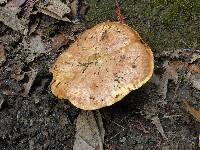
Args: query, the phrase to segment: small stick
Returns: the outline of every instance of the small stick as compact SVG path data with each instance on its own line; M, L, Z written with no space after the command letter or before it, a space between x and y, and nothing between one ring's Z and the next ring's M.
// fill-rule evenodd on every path
M123 19L125 19L121 11L119 4L117 0L114 0L115 6L116 7L115 11L119 22L125 24L125 20Z

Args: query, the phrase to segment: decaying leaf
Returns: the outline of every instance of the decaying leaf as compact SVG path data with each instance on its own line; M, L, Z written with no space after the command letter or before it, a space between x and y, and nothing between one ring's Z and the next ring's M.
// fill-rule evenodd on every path
M186 76L190 81L193 87L197 89L198 90L200 90L200 66L194 65L196 64L193 64L189 65L188 71L189 70Z
M183 49L182 49L177 49L173 51L165 51L161 53L159 53L154 57L159 58L164 57L168 58L168 60L172 59L173 60L184 60L185 62L192 63L199 59L200 59L200 50Z
M79 13L80 16L84 16L89 8L89 6L86 2L82 2L82 4L80 8Z
M27 34L31 35L34 31L35 32L40 22L40 20L41 19L37 18L36 19L31 25L29 29L29 33Z
M52 39L52 48L53 50L57 50L58 49L64 45L66 45L69 41L69 37L63 33L61 33L57 35Z
M67 4L63 3L59 0L48 0L47 3L44 3L42 0L37 6L38 10L44 14L52 17L56 19L65 21L70 22L71 22L65 15L70 13L71 9L70 8Z
M29 48L32 53L39 53L37 54L46 53L47 52L46 48L43 42L41 37L38 35L34 36L31 36L30 39Z
M0 21L1 21L6 25L13 29L13 30L18 31L23 34L27 34L28 20L21 18L19 19L17 15L21 10L20 6L26 1L24 0L11 0L13 1L9 1L4 7L0 7Z
M73 18L76 18L78 15L78 8L79 0L73 0L71 3L71 11Z
M153 118L151 119L153 124L154 124L159 132L165 141L166 139L167 141L167 138L165 134L162 126L160 122L160 118L159 120L158 116L153 116L155 117L151 117Z
M175 81L173 82L176 84L177 84L179 79L179 76L178 71L182 71L186 68L188 64L184 62L180 61L177 61L170 63L168 61L166 62L165 62L163 66L165 69L165 71L162 76L160 80L159 88L159 92L162 96L163 99L167 98L166 97L168 85L169 80Z
M24 97L28 96L29 93L34 81L35 81L36 75L37 77L38 70L34 69L31 68L31 71L25 73L28 77L28 82L23 84L24 88L24 90L22 94L23 97L24 95Z
M200 110L197 110L192 107L188 104L186 100L183 100L183 101L186 106L187 111L195 118L196 118L199 123L200 121Z
M49 43L45 41L45 43L42 39L40 35L34 35L32 36L26 37L23 39L24 49L28 50L27 53L28 53L28 57L26 59L27 62L31 62L32 61L41 54L43 54L49 52L51 50L50 41Z
M79 115L77 119L76 128L77 131L75 136L75 140L73 148L73 150L103 150L104 135L105 133L103 126L101 115L99 112L100 111L82 111Z
M27 0L25 6L24 7L24 11L25 11L23 16L27 18L31 15L34 5L40 0Z
M166 97L168 85L168 81L171 80L177 85L178 85L179 80L181 83L181 79L185 79L190 82L192 86L198 90L200 90L200 68L199 64L200 56L200 51L198 50L180 49L182 50L178 50L171 52L164 52L156 56L156 57L160 58L164 57L168 59L167 60L162 66L162 70L163 68L165 70L161 77L160 77L157 75L154 76L154 80L152 80L159 88L158 92L159 92L164 100Z
M0 66L2 66L2 65L6 60L5 52L3 43L0 43Z

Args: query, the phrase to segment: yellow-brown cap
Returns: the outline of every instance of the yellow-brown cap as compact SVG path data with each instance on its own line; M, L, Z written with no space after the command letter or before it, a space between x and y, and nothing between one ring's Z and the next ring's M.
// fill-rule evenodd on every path
M140 87L150 79L153 73L154 63L153 54L151 50L141 39L137 32L126 25L116 22L105 22L99 24L94 27L83 32L78 38L66 51L61 54L53 65L50 71L53 75L53 79L51 85L51 90L54 95L61 99L67 99L74 105L79 108L86 110L93 110L108 106L109 106L120 100L130 92Z

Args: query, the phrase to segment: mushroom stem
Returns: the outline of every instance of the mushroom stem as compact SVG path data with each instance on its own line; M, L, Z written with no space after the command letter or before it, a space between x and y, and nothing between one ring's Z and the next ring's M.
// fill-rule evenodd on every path
M124 21L125 18L122 13L119 5L118 0L114 0L115 6L115 11L119 22L125 24L125 19Z

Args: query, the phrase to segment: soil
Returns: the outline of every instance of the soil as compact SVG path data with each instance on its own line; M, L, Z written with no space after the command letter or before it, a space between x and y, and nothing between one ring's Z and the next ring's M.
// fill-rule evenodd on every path
M73 148L74 136L76 132L75 128L76 120L80 110L71 105L68 101L62 101L53 96L49 88L52 77L49 71L51 65L60 53L68 47L73 40L70 40L68 44L58 49L43 53L36 56L25 50L23 44L24 36L0 22L0 31L1 41L6 41L3 48L6 56L6 60L0 63L0 149L13 150L29 149L34 150L46 149L50 150L63 149L69 150ZM199 122L186 110L183 100L185 100L196 109L200 108L200 91L192 86L190 82L184 79L178 84L170 80L167 85L166 99L162 98L159 88L154 81L150 81L141 88L132 92L121 101L112 106L100 109L102 115L105 131L105 137L104 148L108 150L156 150L160 149L165 150L187 150L198 149L200 126ZM175 51L178 49L189 49L190 51L199 49L200 31L199 22L200 24L199 11L200 2L197 0L189 1L185 0L181 2L151 1L146 0L140 1L128 1L122 0L120 2L127 24L136 29L153 50L156 56L165 51ZM57 31L76 37L84 30L100 22L108 20L116 20L113 4L112 0L103 0L99 1L93 0L88 0L90 9L85 17L84 21L74 24L65 23L39 13L38 18L43 20L38 27L45 30L45 38L52 38ZM181 58L172 59L170 56L162 57L155 57L155 74L163 75L162 64L166 61L188 61ZM153 123L154 118L159 121L164 131L164 135L159 132L159 128L155 126L159 124ZM199 59L193 63L199 66ZM25 91L31 86L27 94ZM5 40L5 35L9 35Z

